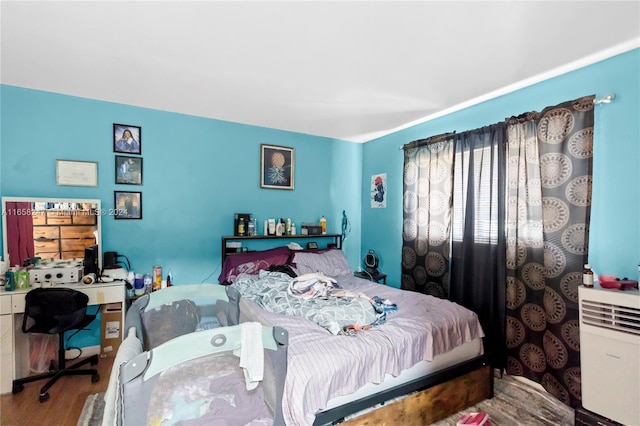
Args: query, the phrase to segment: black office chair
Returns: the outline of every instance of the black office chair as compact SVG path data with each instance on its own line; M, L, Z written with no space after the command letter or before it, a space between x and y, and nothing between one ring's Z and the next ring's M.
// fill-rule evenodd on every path
M40 389L39 402L46 402L49 398L48 390L61 376L74 375L91 375L92 384L98 382L100 377L96 369L76 369L81 366L89 363L93 366L97 364L99 360L98 355L93 355L66 368L65 357L64 332L71 330L79 330L84 328L96 319L96 315L88 315L86 311L88 302L88 296L81 292L67 288L38 288L28 292L26 296L26 303L22 326L22 332L27 333L58 334L58 352L57 369L52 360L49 372L19 379L13 381L12 394L22 392L25 383L46 379L51 379Z

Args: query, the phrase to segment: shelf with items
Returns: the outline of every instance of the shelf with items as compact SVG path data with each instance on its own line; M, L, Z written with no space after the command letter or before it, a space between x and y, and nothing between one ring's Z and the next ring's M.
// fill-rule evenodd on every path
M342 234L328 234L306 235L297 234L295 235L284 235L280 236L272 235L264 236L266 235L244 236L223 236L221 244L221 265L224 265L225 258L229 255L234 255L227 252L227 242L234 241L240 241L277 240L287 240L304 239L308 240L325 239L331 239L336 248L341 249L342 247ZM331 245L331 242L327 243Z

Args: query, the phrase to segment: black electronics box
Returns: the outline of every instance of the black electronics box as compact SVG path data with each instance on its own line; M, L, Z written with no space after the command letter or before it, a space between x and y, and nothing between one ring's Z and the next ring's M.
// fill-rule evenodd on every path
M321 235L322 233L322 227L319 225L308 223L303 223L301 229L301 234L304 235Z
M575 420L574 425L577 426L622 426L621 424L607 418L599 415L588 410L581 406L575 409Z

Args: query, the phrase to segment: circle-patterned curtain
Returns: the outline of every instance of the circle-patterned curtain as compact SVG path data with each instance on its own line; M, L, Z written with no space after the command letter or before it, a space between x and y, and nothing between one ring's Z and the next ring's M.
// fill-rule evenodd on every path
M453 159L454 142L452 138L440 138L440 140L405 149L404 173L402 271L401 288L445 298L447 288L451 214Z
M588 244L588 232L591 198L593 127L593 95L547 108L540 114L529 114L527 119L511 120L507 123L507 183L506 198L507 278L506 344L507 348L507 373L524 376L542 384L544 388L566 404L576 408L581 400L577 286L581 284L583 264L587 262Z

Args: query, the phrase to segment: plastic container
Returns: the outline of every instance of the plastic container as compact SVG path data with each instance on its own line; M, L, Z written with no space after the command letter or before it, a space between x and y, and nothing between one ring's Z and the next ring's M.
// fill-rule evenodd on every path
M14 291L15 289L15 279L14 272L12 271L6 271L5 274L5 291Z
M327 222L325 217L323 215L320 220L321 232L322 234L326 234L327 228Z

